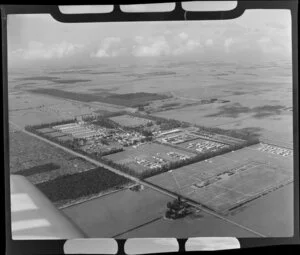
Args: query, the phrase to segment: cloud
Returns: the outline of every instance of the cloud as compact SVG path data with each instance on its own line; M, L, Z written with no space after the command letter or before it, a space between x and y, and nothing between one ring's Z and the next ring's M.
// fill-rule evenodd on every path
M104 57L109 57L109 54L105 51L107 50L102 49L98 49L98 51L94 54L90 55L93 57L101 58Z
M135 36L134 40L136 41L134 42L141 43L144 41L144 37L142 36Z
M140 42L137 46L136 44L133 48L132 54L137 57L151 57L164 55L168 55L170 52L170 47L168 43L165 38L166 37L161 36L160 37L151 39L152 42L148 43Z
M99 48L98 46L96 52L93 52L89 55L92 57L98 58L109 57L115 57L122 53L121 52L119 49L120 47L121 39L118 37L105 37L101 42Z
M14 51L11 52L12 56L19 58L21 58L27 60L48 59L61 59L61 58L73 55L78 52L83 48L83 45L77 44L67 43L69 42L64 41L58 44L50 45L46 45L40 42L36 41L30 41L27 48L25 49L18 49Z
M147 38L139 36L135 37L136 44L133 48L132 53L135 57L153 57L169 55L179 55L190 52L198 48L202 47L201 43L197 40L193 39L189 39L189 36L185 33L182 32L177 35L164 37L166 36L147 37Z
M202 47L201 43L199 41L190 39L183 43L178 47L173 50L173 55L179 55L190 52L196 49L197 48Z
M179 37L183 40L187 40L188 39L188 35L184 32L181 32L179 35Z
M260 38L257 42L261 49L264 53L270 53L285 54L287 50L291 49L291 46L286 42L282 42L276 38L269 37L263 36L265 37Z
M212 46L214 42L213 41L212 39L208 39L205 41L205 45L208 46Z
M230 51L230 47L234 42L235 41L231 38L226 38L228 39L225 39L224 43L225 51L228 52Z

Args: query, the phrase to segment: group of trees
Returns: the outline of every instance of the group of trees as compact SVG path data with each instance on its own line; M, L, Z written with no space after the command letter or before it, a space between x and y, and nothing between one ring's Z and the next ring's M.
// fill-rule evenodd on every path
M241 139L247 141L248 141L251 143L256 141L257 144L259 141L259 140L256 135L250 132L227 129L227 130L219 128L207 127L197 125L196 127L198 127L200 132L201 131L208 132L208 133L224 135L235 138Z
M176 219L184 217L190 213L191 211L189 210L191 206L186 203L179 198L177 199L176 199L172 202L168 202L167 205L167 210L164 217L172 219Z
M27 131L34 129L50 128L57 125L63 125L72 123L76 122L76 119L74 118L73 119L69 119L60 121L53 122L51 123L45 123L39 124L32 126L34 125L29 125L25 127L25 130L29 130Z
M97 168L84 172L67 175L62 176L50 181L38 184L37 186L51 201L60 206L67 203L72 200L81 199L88 196L95 195L102 191L108 190L108 189L121 187L131 182L130 180L122 176L116 174L106 169L101 167L97 167Z
M173 129L181 127L181 128L185 128L191 126L191 124L190 123L177 120L173 119L169 119L155 116L149 115L147 115L146 118L153 121L158 125L159 125L161 130L166 130ZM145 118L145 116L138 113L135 113L131 115L138 117Z
M119 127L119 125L115 122L111 120L108 118L102 116L98 116L93 122L93 124L110 129L114 129Z

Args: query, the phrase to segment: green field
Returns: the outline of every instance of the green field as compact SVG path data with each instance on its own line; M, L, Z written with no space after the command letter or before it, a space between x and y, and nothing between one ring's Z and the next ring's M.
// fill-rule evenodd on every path
M204 161L189 165L183 167L175 170L171 173L168 172L148 178L147 181L182 195L195 201L205 205L214 210L221 213L226 213L232 208L238 207L242 203L249 201L273 189L286 184L293 180L293 160L292 156L285 157L267 152L258 151L262 144L247 147L234 152L224 154ZM226 172L233 172L236 170L234 174L227 176ZM202 186L203 183L209 183L205 186ZM217 177L221 178L218 181Z

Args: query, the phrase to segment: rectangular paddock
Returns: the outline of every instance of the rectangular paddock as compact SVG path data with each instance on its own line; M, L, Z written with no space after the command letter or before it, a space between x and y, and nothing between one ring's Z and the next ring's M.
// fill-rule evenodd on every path
M170 190L179 194L178 187L180 190L180 194L188 198L205 205L221 213L226 213L230 208L235 207L244 201L248 201L257 197L261 194L264 194L266 190L276 188L289 182L293 179L293 162L292 158L284 157L281 159L277 157L266 157L266 152L262 152L258 150L250 148L244 148L231 153L227 153L210 159L205 161L199 162L173 170L172 175L165 173L148 178L147 181ZM192 185L204 182L213 182L205 187L198 188ZM174 179L175 177L179 188L176 184ZM222 174L226 171L226 175Z

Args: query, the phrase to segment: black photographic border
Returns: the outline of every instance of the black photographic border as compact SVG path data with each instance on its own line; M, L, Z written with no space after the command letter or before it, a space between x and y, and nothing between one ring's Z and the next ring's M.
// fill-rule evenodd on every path
M101 4L107 4L114 5L114 9L111 13L91 14L62 14L59 10L57 5L5 5L1 6L1 33L2 45L1 49L2 69L2 99L3 105L2 109L3 131L3 154L4 181L5 223L5 229L6 235L5 246L7 254L63 254L63 246L66 240L12 240L11 233L10 192L9 165L9 143L8 132L9 128L8 119L7 58L7 15L20 14L46 13L51 15L55 19L61 22L101 22L166 21L193 20L206 20L233 19L240 16L248 9L289 9L291 14L292 36L293 99L293 104L294 166L294 236L285 238L238 238L241 248L247 248L262 247L278 245L295 245L300 243L299 230L299 143L298 102L298 1L294 0L243 1L239 0L235 9L228 11L205 12L193 11L185 11L182 7L180 2L177 2L173 11L157 13L153 12L149 13L125 13L121 11L117 1L112 1L108 2L102 1ZM126 240L117 239L119 249L118 254L124 254L124 245ZM177 239L179 244L179 252L185 252L184 245L187 239ZM175 1L148 1L143 2L139 1L135 2L128 2L125 4L150 3L173 2Z

